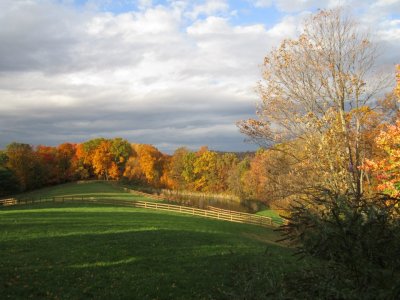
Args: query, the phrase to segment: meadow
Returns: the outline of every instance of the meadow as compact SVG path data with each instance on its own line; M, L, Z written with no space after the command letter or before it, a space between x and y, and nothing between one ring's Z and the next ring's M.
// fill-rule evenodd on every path
M153 201L155 200L127 192L121 187L111 182L99 181L90 181L84 182L74 182L57 185L35 190L17 195L14 197L21 200L28 199L34 199L58 197L72 197L94 198L109 199L120 200Z
M150 210L109 205L74 203L65 202L6 207L0 208L0 280L3 287L0 291L0 299L24 299L28 298L65 299L89 298L102 299L128 298L133 299L229 299L242 293L250 295L256 290L252 287L246 292L246 287L241 285L241 276L251 276L251 265L267 270L268 279L264 277L262 289L272 293L284 272L296 271L303 266L292 256L293 250L275 241L280 238L278 233L268 228ZM119 191L117 187L96 183L83 185L71 184L34 192L38 195L59 196L61 191L66 191L64 195L89 194L115 195L122 194L133 195Z

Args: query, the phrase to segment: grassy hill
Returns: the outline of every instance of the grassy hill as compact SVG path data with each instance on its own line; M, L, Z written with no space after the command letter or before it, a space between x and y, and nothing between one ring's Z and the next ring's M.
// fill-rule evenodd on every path
M105 199L110 198L117 200L137 200L154 201L154 200L130 193L126 191L121 187L115 184L110 183L103 181L87 181L89 182L76 183L78 182L69 183L58 185L36 190L29 192L20 194L15 196L15 198L20 199L33 199L57 197L68 196L77 196L87 198L93 197L96 198L101 198Z
M282 218L277 211L270 209L264 209L266 210L262 210L256 213L257 215L262 216L268 217L272 219L276 224L283 224L283 220Z
M63 204L43 204L32 206L9 207L0 209L0 274L3 286L0 290L0 299L35 298L85 298L108 299L112 298L157 299L230 298L226 295L230 285L235 285L235 275L242 262L257 260L278 277L282 269L299 268L297 262L291 255L291 250L274 242L278 236L272 230L260 227L141 209L100 205L88 205L76 203Z
M284 273L301 269L305 262L300 263L292 256L293 250L275 242L280 237L272 229L153 210L97 204L67 203L46 203L0 208L0 281L2 285L0 299L25 299L29 298L62 299L92 298L97 299L231 299L235 296L252 293L258 288L266 292L273 292ZM144 200L142 196L130 194L115 186L102 182L91 182L83 184L71 183L18 195L22 198L82 195L86 197L97 197L119 199Z

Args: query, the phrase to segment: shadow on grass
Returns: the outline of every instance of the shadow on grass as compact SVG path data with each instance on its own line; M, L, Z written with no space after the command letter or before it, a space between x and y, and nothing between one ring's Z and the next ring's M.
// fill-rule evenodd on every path
M272 270L278 270L283 263L289 268L298 267L289 250L269 243L268 239L260 240L254 237L263 235L267 237L272 232L259 227L185 216L102 205L92 205L66 204L62 206L57 204L17 208L15 211L4 210L0 220L0 299L48 298L77 299L87 298L107 299L220 299L230 280L230 276L235 270L236 263L259 257ZM263 255L268 246L267 255Z
M127 298L134 299L186 299L216 297L226 283L226 276L232 265L236 262L259 254L262 249L259 245L246 245L235 243L224 234L187 231L161 230L152 230L106 234L93 234L35 239L27 241L10 241L2 244L0 276L4 285L0 292L1 298L56 297L67 298L78 298L87 297L99 299ZM271 250L278 258L279 248L272 246Z

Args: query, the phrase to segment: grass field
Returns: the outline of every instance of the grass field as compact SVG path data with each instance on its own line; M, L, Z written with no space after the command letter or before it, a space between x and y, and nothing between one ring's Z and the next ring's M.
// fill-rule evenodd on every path
M69 183L45 188L22 194L16 195L15 198L20 199L33 199L69 196L89 198L96 198L120 200L154 201L158 201L139 195L137 195L124 191L124 189L115 184L102 181L91 181L83 183ZM277 224L282 224L283 220L275 210L267 209L257 213L257 215L269 217Z
M270 209L265 209L267 210L262 210L256 213L256 214L261 216L270 217L273 221L274 223L279 224L283 224L283 220L278 213L274 210Z
M77 183L68 183L59 185L36 190L29 192L21 194L16 195L15 198L20 199L31 199L48 198L55 197L72 196L88 198L92 197L97 198L121 200L133 200L150 201L154 201L154 200L138 195L132 194L123 190L123 188L108 182L100 181L91 181L93 182Z
M273 277L278 280L283 268L288 270L301 268L290 249L276 243L277 234L270 229L249 225L232 223L142 209L89 204L70 203L58 204L49 203L31 206L5 207L0 209L0 295L0 299L25 299L29 298L66 299L80 299L84 298L105 299L231 299L228 292L234 289L236 276L245 261L255 261L269 269Z

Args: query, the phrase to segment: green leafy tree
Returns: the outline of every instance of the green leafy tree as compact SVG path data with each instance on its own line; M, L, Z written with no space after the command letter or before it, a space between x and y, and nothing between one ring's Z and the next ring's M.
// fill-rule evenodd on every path
M173 187L178 190L187 188L187 181L185 180L185 176L183 175L185 170L185 158L189 151L188 149L184 147L179 147L181 148L176 149L173 155L172 156L170 164L170 176L173 182Z
M113 160L118 167L121 173L123 173L123 172L125 165L132 153L132 148L129 142L121 138L115 138L111 140L111 147L110 151L113 156Z

